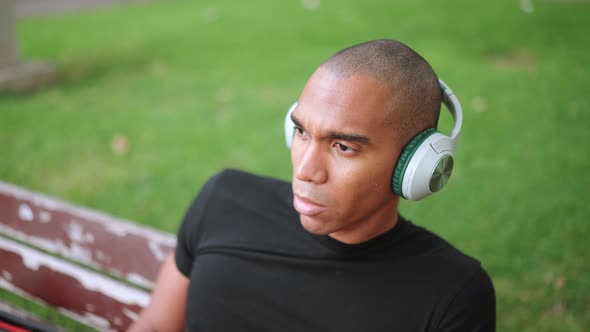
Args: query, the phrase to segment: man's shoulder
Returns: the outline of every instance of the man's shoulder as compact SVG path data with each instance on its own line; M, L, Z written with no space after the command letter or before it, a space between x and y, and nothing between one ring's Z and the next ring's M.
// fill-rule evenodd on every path
M290 182L266 176L257 175L249 172L233 169L224 169L209 178L202 188L193 205L202 205L207 211L207 215L222 215L226 217L242 214L242 216L251 212L255 214L272 215L276 214L277 210L283 210L288 211L292 210L292 194Z
M447 321L452 317L452 321L462 321L466 319L472 319L474 324L484 324L493 325L495 314L495 292L491 278L479 260L462 251L440 236L424 227L407 222L405 242L412 253L408 258L407 264L416 280L426 280L427 282L416 284L423 290L428 290L428 293L439 294L440 298L441 312L437 311L433 320L439 328L451 322ZM474 317L480 317L479 322ZM465 314L465 317L461 317L461 313Z
M232 244L248 242L247 246L253 247L252 243L259 243L265 236L270 237L277 234L283 234L285 226L294 218L292 203L291 187L288 182L233 169L225 169L210 177L204 185L186 213L179 233L181 238L185 238L194 249L205 245L226 246Z
M236 186L246 190L248 188L244 186L269 187L290 185L289 182L268 176L265 176L241 170L228 168L229 169L224 169L212 176L212 179L216 179L218 185L231 186Z
M465 264L475 266L481 263L473 257L466 254L441 236L425 227L418 225L406 220L407 226L406 225L407 240L415 250L417 254L426 257L436 257L457 262L461 264Z
M401 248L408 253L408 258L427 273L436 273L439 277L465 281L477 274L487 274L479 260L457 248L444 238L422 226L416 225L409 221L405 221L404 240L405 244Z

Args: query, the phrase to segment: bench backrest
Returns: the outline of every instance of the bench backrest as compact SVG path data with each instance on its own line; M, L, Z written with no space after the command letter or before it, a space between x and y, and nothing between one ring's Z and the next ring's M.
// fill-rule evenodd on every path
M103 330L124 331L149 300L149 290L153 285L162 262L175 245L175 238L171 235L58 200L5 183L0 182L0 270L0 287L37 299L87 324Z

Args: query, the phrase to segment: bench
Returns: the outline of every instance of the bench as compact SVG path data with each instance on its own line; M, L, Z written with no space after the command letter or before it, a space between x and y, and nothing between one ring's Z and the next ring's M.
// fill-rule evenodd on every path
M165 258L175 247L174 236L124 220L116 218L23 189L0 181L0 287L24 297L43 303L84 324L99 330L114 331L124 331L136 318L141 309L148 304L150 291L156 279L159 268Z

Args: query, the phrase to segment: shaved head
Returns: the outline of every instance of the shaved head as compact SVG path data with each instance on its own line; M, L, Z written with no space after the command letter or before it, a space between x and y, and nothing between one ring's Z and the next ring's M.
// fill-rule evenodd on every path
M404 145L414 136L425 129L436 127L440 111L442 97L438 79L430 65L419 54L399 41L381 39L358 44L342 50L335 54L319 66L337 77L344 78L361 75L371 77L385 84L391 91L390 103L386 106L388 114L388 122L399 135L399 139Z

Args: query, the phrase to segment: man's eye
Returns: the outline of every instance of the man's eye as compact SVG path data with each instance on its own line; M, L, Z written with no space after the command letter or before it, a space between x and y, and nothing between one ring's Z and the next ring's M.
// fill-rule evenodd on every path
M349 147L341 143L337 143L338 148L343 152L347 152L347 151L351 150Z
M295 128L296 134L297 136L303 139L308 137L308 136L307 132L302 128L297 126L293 128Z

